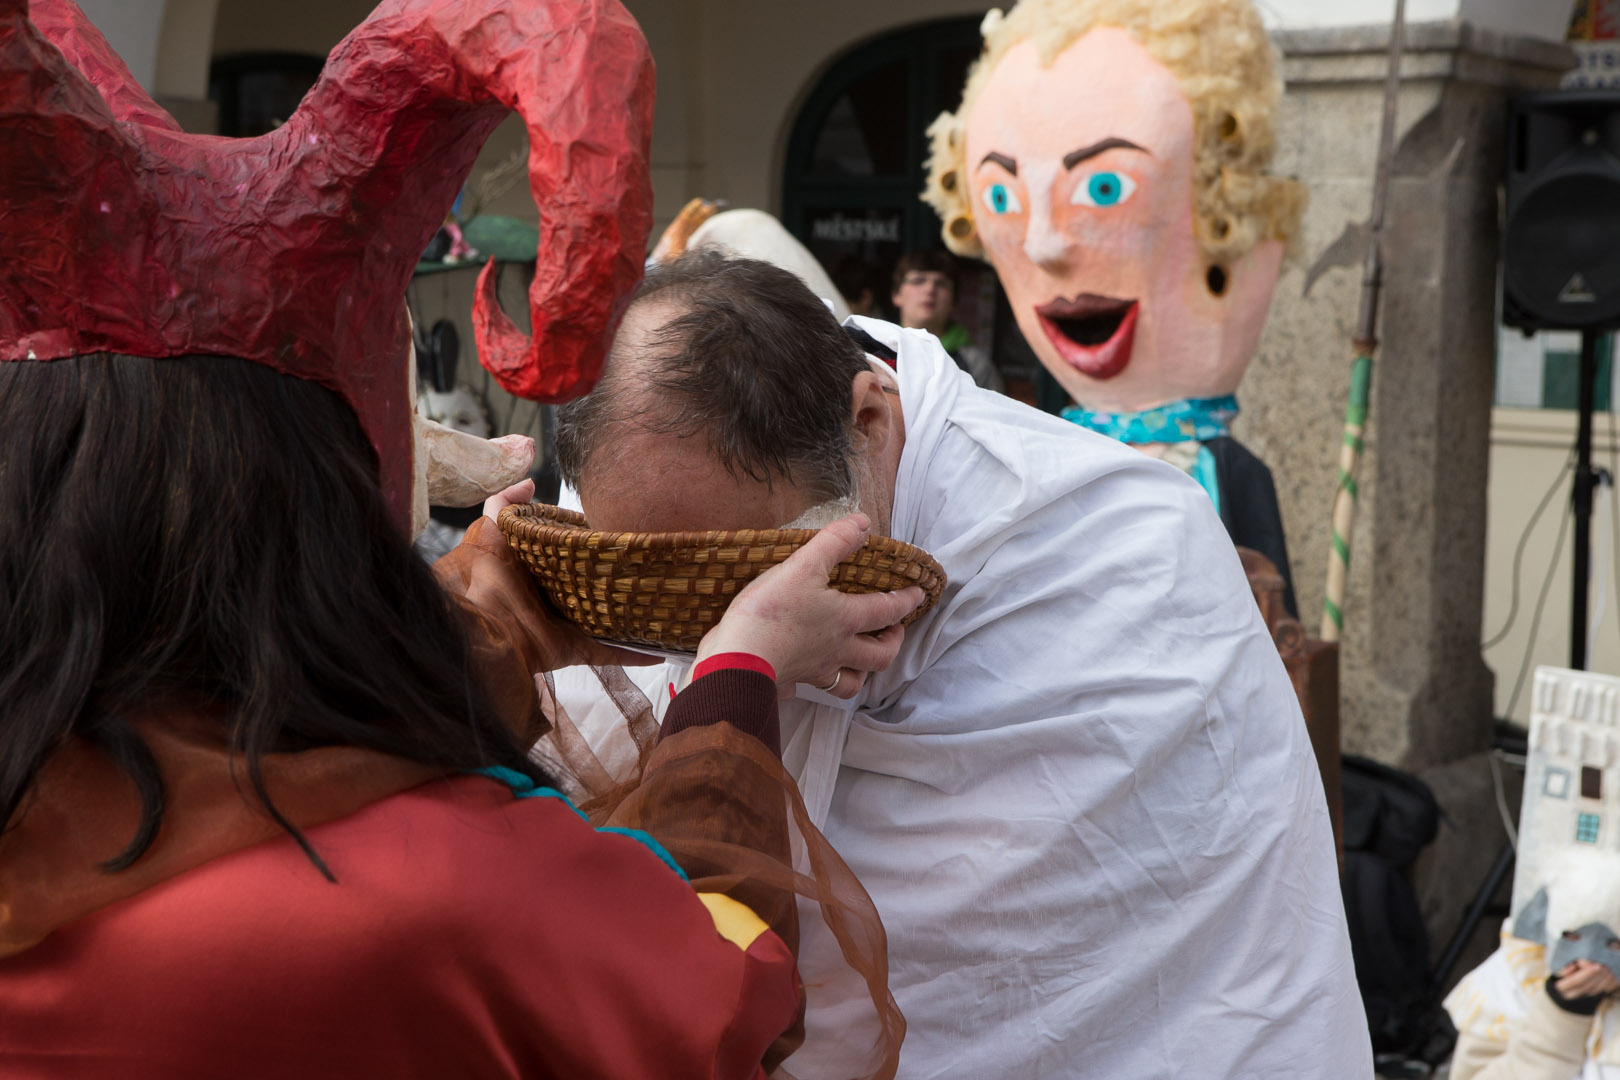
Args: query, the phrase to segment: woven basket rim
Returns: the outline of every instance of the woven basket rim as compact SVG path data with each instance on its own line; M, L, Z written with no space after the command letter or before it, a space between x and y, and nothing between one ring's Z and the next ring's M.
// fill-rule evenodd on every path
M544 540L549 533L555 539L576 542L581 535L603 537L600 548L637 547L653 551L715 548L741 543L804 544L819 533L819 529L753 529L659 532L610 531L591 529L581 513L543 503L511 504L500 512L500 523L504 529L519 530L532 540ZM931 555L922 549L891 537L871 534L865 544L890 552L900 551L930 567L943 578L944 570Z
M783 563L819 533L817 529L752 529L667 532L612 532L590 529L582 515L547 504L514 504L503 509L496 520L508 543L561 614L598 639L690 653L703 633L717 623L736 593L761 573ZM920 586L926 595L922 604L900 621L909 626L935 605L948 579L939 562L923 549L889 537L870 534L859 548L840 559L828 582L846 592L872 592Z

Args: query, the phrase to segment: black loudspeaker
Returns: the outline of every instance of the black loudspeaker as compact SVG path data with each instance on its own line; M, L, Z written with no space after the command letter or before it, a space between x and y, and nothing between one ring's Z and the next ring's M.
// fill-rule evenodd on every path
M1584 91L1531 94L1510 101L1503 262L1502 322L1525 330L1558 329L1581 331L1576 462L1572 505L1575 521L1571 613L1571 668L1587 668L1587 615L1590 586L1590 518L1599 471L1591 467L1592 424L1597 370L1596 347L1598 333L1620 329L1620 91Z
M1503 238L1503 323L1525 329L1620 330L1620 91L1542 92L1509 101L1508 158L1505 228Z

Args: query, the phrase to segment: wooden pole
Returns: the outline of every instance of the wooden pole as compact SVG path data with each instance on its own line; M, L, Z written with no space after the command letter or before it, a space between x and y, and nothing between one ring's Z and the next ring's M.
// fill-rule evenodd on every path
M1332 508L1332 548L1329 559L1320 636L1325 641L1340 640L1350 556L1350 544L1358 498L1357 477L1369 412L1372 369L1378 343L1376 332L1382 270L1381 242L1393 156L1401 57L1403 48L1405 0L1395 0L1379 147L1358 318L1353 343L1353 362L1339 460L1338 484Z

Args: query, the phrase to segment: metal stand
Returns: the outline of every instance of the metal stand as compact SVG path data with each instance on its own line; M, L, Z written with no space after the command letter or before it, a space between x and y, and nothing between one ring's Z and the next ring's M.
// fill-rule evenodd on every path
M1590 527L1593 503L1593 492L1598 476L1591 464L1593 414L1595 410L1595 387L1597 371L1596 332L1583 329L1581 336L1578 401L1578 423L1573 500L1574 528L1571 617L1571 668L1584 671L1587 667L1588 608L1590 587Z
M1510 842L1502 847L1485 881L1475 895L1462 920L1449 941L1433 973L1431 985L1431 996L1437 1001L1457 962L1489 908L1490 902L1506 878L1515 861L1515 850Z

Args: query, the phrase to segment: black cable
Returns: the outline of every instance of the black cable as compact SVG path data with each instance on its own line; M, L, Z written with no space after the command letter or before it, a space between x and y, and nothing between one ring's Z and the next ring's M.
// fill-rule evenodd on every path
M1555 543L1554 555L1536 603L1524 655L1512 693L1503 715L1511 718L1533 657L1540 620L1563 550L1563 545L1573 515L1572 511L1561 516L1561 523Z
M1610 411L1610 455L1611 465L1608 478L1609 497L1611 516L1610 546L1613 563L1611 584L1614 591L1616 604L1616 617L1620 620L1620 500L1616 500L1620 492L1620 414L1616 413L1615 389L1611 389Z
M1497 633L1482 643L1482 650L1488 650L1504 639L1513 626L1519 608L1519 582L1521 574L1522 558L1528 541L1540 517L1554 496L1563 484L1565 478L1573 469L1575 464L1573 453L1548 489L1537 506L1519 539L1512 562L1510 610L1505 623Z

